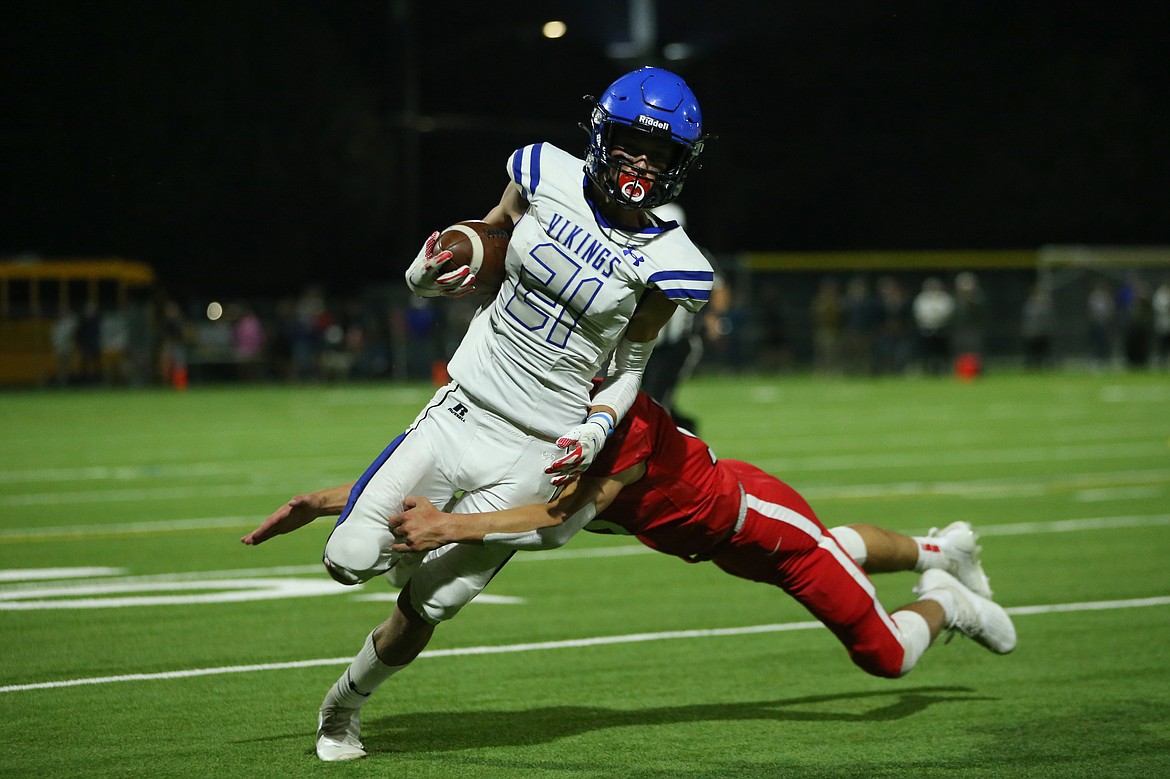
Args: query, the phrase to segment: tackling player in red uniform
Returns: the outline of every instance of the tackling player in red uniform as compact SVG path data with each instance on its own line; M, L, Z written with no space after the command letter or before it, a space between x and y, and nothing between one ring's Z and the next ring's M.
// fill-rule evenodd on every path
M976 537L967 523L959 522L919 539L866 524L826 529L808 504L792 487L746 462L717 459L702 440L676 427L668 413L642 392L588 473L551 503L475 515L442 513L424 499L407 499L408 511L389 520L403 550L426 551L453 542L504 543L524 550L560 546L586 522L591 530L617 529L635 535L647 546L692 562L709 560L731 575L778 586L801 603L839 638L856 664L871 674L895 678L908 672L942 629L958 630L1000 655L1013 650L1017 639L1010 617L994 602L977 555ZM916 589L920 599L888 614L878 601L867 573L899 571L925 571Z
M551 502L480 514L443 514L424 498L407 498L407 511L389 520L401 551L430 551L454 542L500 544L522 550L558 547L585 525L592 531L632 533L651 548L693 562L710 561L734 576L776 585L794 597L838 637L856 664L873 675L895 677L907 674L942 629L955 629L1001 655L1013 650L1017 639L1009 615L993 601L977 555L976 537L967 524L959 521L919 539L865 524L826 529L803 498L788 485L745 462L717 459L703 441L675 426L669 414L642 392L590 470ZM349 487L344 486L296 497L242 541L256 544L302 525L343 505ZM866 574L901 570L925 571L916 589L920 599L888 614L879 602Z

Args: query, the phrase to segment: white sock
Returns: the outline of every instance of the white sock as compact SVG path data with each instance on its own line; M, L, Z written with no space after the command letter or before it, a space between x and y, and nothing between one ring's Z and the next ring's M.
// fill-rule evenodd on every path
M367 637L361 649L347 668L327 693L321 707L357 709L361 707L379 686L388 678L406 666L392 666L384 664L377 656L373 642L372 631Z
M900 610L892 613L891 618L900 631L899 640L903 647L904 653L901 669L901 675L907 674L916 664L931 644L930 628L925 618L916 612L907 610Z
M918 600L931 600L936 602L942 607L945 617L945 624L948 628L953 627L956 613L956 608L955 595L950 590L941 588L936 588L923 593Z
M917 572L923 572L929 569L938 568L947 569L947 558L936 538L918 537L912 537L918 548L918 558L913 569Z

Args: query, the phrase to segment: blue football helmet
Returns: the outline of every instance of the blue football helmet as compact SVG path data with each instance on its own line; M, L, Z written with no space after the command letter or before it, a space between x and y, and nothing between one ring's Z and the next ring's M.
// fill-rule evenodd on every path
M590 135L585 160L585 171L590 180L620 207L630 209L649 209L671 202L681 193L686 176L703 150L706 137L702 131L701 111L696 97L680 76L657 67L644 67L620 77L594 102L588 128L583 125ZM650 177L613 154L615 133L635 140L638 133L646 133L645 141L666 149L664 169Z

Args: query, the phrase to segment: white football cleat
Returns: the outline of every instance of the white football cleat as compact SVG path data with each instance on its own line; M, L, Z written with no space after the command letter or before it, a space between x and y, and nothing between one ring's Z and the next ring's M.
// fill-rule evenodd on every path
M966 521L956 521L940 530L932 528L926 537L937 541L946 558L947 563L946 570L957 578L973 592L985 598L991 598L993 594L979 559L981 548L978 544L978 535Z
M320 760L329 762L353 760L363 758L367 754L360 739L360 709L337 708L329 707L320 709L319 714L316 745L316 754Z
M1011 618L1003 608L994 602L973 592L955 577L941 569L931 569L924 572L913 592L925 597L932 590L945 590L952 593L955 613L949 614L947 628L958 631L995 653L1006 654L1014 650L1017 643L1017 636Z

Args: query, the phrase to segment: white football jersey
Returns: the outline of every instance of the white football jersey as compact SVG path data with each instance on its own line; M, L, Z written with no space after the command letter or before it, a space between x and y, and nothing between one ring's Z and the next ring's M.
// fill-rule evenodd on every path
M582 421L589 404L590 382L618 343L645 289L656 288L687 310L698 311L709 299L714 273L706 257L674 222L632 231L610 225L585 196L584 161L545 142L518 149L508 160L507 170L530 204L516 226L507 251L507 276L492 304L475 318L448 366L451 377L474 399L529 432L554 438Z

